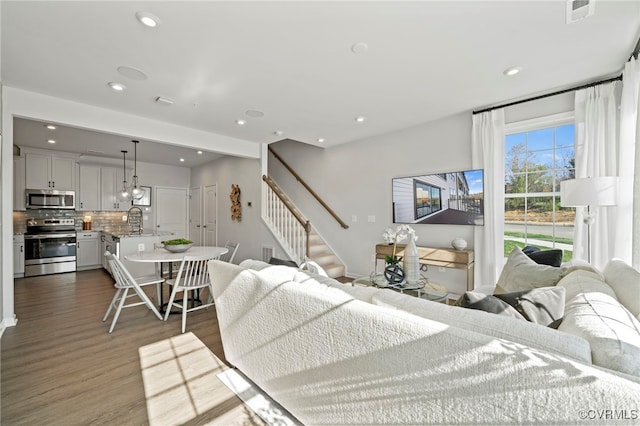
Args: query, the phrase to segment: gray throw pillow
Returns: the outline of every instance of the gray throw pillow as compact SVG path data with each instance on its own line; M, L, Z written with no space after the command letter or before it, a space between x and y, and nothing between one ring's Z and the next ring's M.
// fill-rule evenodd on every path
M525 317L509 304L492 295L488 295L480 293L471 292L467 292L461 296L456 303L456 305L466 308L474 309L496 314L515 318L523 320L526 320Z
M520 248L516 246L509 256L498 281L495 293L502 293L518 291L529 290L536 288L554 286L562 279L567 272L567 268L563 267L556 267L538 264L522 252Z
M565 298L566 290L564 287L545 287L531 290L500 294L496 294L495 297L503 301L511 306L527 320L535 323L556 328L564 315Z

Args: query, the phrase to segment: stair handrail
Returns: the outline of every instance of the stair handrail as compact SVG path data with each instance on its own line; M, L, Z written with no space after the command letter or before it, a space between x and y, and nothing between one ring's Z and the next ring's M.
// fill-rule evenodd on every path
M289 200L285 197L282 196L276 183L267 175L263 175L262 178L265 183L271 188L274 193L282 202L292 214L296 219L304 228L308 236L311 230L311 226L310 222L303 217L299 212L292 208L291 208Z
M285 161L275 152L271 146L268 147L269 152L273 154L275 158L279 160L285 167L295 178L327 211L340 225L343 229L348 229L349 227L320 197Z

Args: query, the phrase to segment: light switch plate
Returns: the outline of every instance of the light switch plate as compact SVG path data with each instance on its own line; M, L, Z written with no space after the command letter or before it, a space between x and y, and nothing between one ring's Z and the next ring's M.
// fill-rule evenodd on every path
M138 243L138 250L139 252L143 252L145 249L145 245L144 243L140 243L139 245Z
M377 222L376 221L376 219L375 215L369 215L368 218L368 222L373 223Z

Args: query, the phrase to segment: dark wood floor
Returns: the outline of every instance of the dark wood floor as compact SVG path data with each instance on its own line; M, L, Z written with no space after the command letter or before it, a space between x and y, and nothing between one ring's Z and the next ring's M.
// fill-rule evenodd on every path
M17 326L6 330L1 340L1 425L78 425L95 424L124 425L148 423L143 381L141 375L138 348L180 334L181 330L180 315L172 315L167 322L160 321L144 306L124 309L112 334L108 334L109 320L102 323L102 318L115 291L111 277L102 270L80 272L21 279L15 281L15 309L18 320ZM211 308L189 313L187 321L187 331L191 331L220 359L224 360L215 311ZM209 413L192 420L187 424L206 424L216 414ZM239 400L228 403L229 407L217 407L218 410L228 410L239 404Z

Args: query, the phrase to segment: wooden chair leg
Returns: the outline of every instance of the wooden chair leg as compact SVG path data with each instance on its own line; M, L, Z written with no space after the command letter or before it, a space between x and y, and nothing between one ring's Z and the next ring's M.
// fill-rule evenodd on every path
M171 309L177 292L177 286L174 285L166 308L164 319L164 321L167 321L170 314Z

